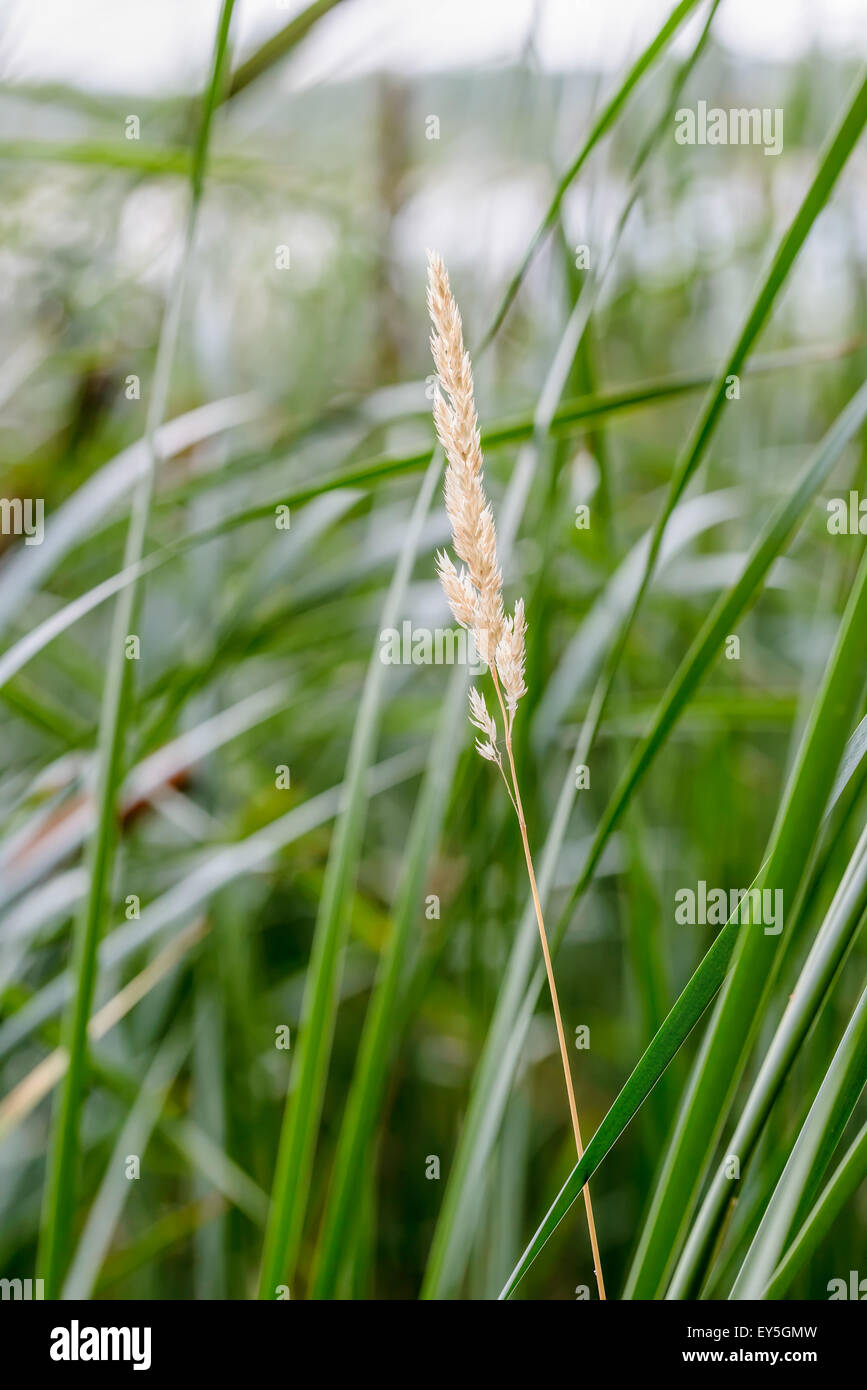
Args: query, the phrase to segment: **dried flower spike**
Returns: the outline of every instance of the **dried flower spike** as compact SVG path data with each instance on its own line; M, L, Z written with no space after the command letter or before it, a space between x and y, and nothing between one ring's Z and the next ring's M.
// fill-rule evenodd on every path
M494 516L484 491L483 464L470 358L464 346L461 319L441 257L429 252L428 304L433 327L431 344L438 380L433 406L435 426L447 460L444 491L454 550L463 564L459 572L446 551L437 553L437 571L456 622L472 632L480 658L488 665L502 715L508 766L507 772L497 742L497 727L481 693L473 687L469 695L471 722L485 737L476 739L476 749L483 758L497 764L518 819L552 1001L578 1157L582 1155L582 1143L563 1026L517 778L512 745L513 724L519 700L525 693L525 645L526 623L523 600L517 599L513 616L505 615ZM589 1186L583 1190L599 1297L606 1298Z
M459 573L446 555L437 557L440 577L454 615L461 624L472 631L481 659L492 666L505 625L502 595L502 576L497 557L496 532L493 514L484 491L481 448L470 359L464 347L461 318L450 289L447 273L439 256L430 253L428 302L433 328L431 346L439 380L432 408L437 432L446 455L445 498L455 552L466 568Z

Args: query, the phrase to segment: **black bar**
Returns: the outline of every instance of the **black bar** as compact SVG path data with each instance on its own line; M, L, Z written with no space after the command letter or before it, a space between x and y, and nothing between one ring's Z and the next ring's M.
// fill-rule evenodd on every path
M543 1372L555 1363L561 1371L595 1365L594 1378L601 1371L702 1375L711 1367L730 1372L758 1366L772 1373L805 1367L821 1374L862 1366L865 1320L858 1296L828 1302L742 1303L480 1303L400 1304L318 1304L294 1301L256 1302L0 1302L0 1335L4 1349L25 1367L59 1380L78 1375L136 1375L174 1372L216 1375L304 1377L297 1357L314 1357L330 1377L342 1360L365 1378L430 1383L440 1365L445 1376L471 1364L494 1374L501 1365L511 1384L521 1377L520 1364Z

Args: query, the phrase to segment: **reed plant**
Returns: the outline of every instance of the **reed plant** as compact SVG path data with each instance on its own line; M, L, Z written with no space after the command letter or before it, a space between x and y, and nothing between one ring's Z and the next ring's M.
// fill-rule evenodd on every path
M513 615L504 611L502 572L497 559L496 528L493 513L484 491L483 462L470 357L464 345L461 317L441 257L429 252L428 306L433 328L431 346L439 383L432 402L436 431L447 460L444 491L454 550L463 563L459 572L446 551L438 552L436 568L451 611L459 625L472 634L478 655L489 670L502 721L507 764L504 768L496 720L488 711L484 696L475 686L469 690L470 721L481 735L474 743L479 754L497 767L518 821L552 1005L578 1160L582 1158L583 1146L568 1052L513 751L513 729L519 701L527 692L525 674L527 625L522 597L516 600ZM589 1184L585 1184L583 1193L599 1298L605 1300L605 1287Z
M0 1277L43 1278L49 1298L570 1299L576 1289L614 1299L824 1299L856 1270L864 1245L867 717L862 646L867 619L864 259L858 203L867 82L848 53L751 64L759 105L786 105L784 151L679 145L674 113L701 100L727 107L745 72L718 38L728 0L674 0L617 71L548 73L525 54L508 70L352 76L323 86L296 70L352 18L340 0L312 0L237 53L232 38L244 0L222 0L195 93L94 91L83 82L0 83L0 156L5 250L0 449ZM696 880L783 894L783 931L769 934L738 911L715 925L675 921L674 892ZM482 670L383 660L383 634L406 625L472 639ZM426 240L447 254L468 334L438 254L428 262L435 382L431 423L421 263ZM18 498L45 499L44 540L31 546L7 524ZM594 1046L569 1055L578 1004ZM834 499L855 522L839 535L827 523Z

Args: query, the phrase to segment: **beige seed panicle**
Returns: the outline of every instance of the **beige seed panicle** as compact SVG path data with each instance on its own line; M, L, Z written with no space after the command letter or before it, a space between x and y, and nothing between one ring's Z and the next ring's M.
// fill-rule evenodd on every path
M442 259L433 251L429 255L428 305L433 326L431 345L438 381L433 407L434 424L447 459L444 493L455 553L463 563L459 572L446 552L437 553L438 573L455 620L473 633L480 658L499 673L512 715L525 688L523 679L525 622L522 603L516 606L514 618L507 618L503 609L502 576L497 557L496 530L493 513L484 491L482 453L475 401L471 361L464 345L461 318Z
M497 724L489 713L483 696L475 687L469 691L470 721L483 737L475 739L478 754L498 767L518 820L552 1002L577 1153L580 1161L583 1149L565 1034L530 847L513 750L513 725L518 702L525 693L525 645L526 623L523 600L517 599L513 616L505 616L493 513L484 492L482 455L470 358L464 346L461 319L442 259L429 251L428 305L433 326L431 346L439 380L432 407L436 429L447 459L444 493L454 549L463 566L459 571L446 551L437 553L437 571L455 620L473 633L480 657L489 666L504 725L505 761L497 740ZM606 1298L589 1185L583 1191L600 1300Z

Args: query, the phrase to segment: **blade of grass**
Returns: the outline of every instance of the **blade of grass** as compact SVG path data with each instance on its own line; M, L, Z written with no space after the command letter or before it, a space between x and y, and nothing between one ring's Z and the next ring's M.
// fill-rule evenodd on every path
M118 572L73 600L33 628L0 655L0 688L59 636L127 586L219 535L274 515L276 505L298 507L326 493L419 470L429 462L429 448L356 464L241 512L235 507L227 517L192 531L186 537L153 552L138 564ZM50 530L42 547L23 548L0 572L0 630L20 605L22 588L29 593L71 546L82 539L92 498L87 484L75 494L76 514L64 518L63 534ZM568 434L587 419L602 420L631 409L660 404L707 385L714 377L706 372L690 372L616 391L599 393L567 402L553 414L551 434ZM830 350L793 350L752 360L750 374L784 371L854 350L851 343ZM491 427L482 437L483 448L490 450L532 438L535 427L533 413ZM47 554L51 537L63 542ZM37 568L30 557L40 556Z
M865 716L849 740L846 747L836 781L830 797L830 807L836 805L844 788L861 767L867 754L867 716Z
M778 1264L776 1269L760 1296L768 1300L779 1300L785 1295L793 1279L814 1253L836 1219L857 1191L867 1175L867 1122L865 1122Z
M862 835L794 987L788 997L786 1007L725 1152L738 1155L740 1182L746 1170L779 1091L830 989L860 927L867 904L867 830ZM694 1297L730 1203L736 1200L736 1187L722 1167L716 1173L690 1231L684 1250L666 1295L670 1299Z
M181 962L188 951L198 944L207 930L206 923L198 919L181 932L132 980L89 1019L88 1036L93 1041L100 1039L108 1032ZM68 1071L69 1057L62 1045L42 1059L0 1102L0 1142L25 1119Z
M63 1299L83 1300L90 1298L132 1185L127 1177L126 1166L129 1155L143 1156L168 1094L189 1051L190 1040L175 1030L162 1043L147 1072L135 1103L119 1133L77 1245L62 1291Z
M491 325L477 349L477 356L488 346L499 330L541 245L557 224L562 204L566 194L595 146L611 127L637 84L696 6L699 0L681 0L652 40L635 61L621 84L606 104L590 131L583 145L560 179L544 216L532 238L527 250L505 293Z
M238 66L233 74L222 99L226 101L231 100L286 56L306 35L319 19L338 4L342 0L314 0Z
M763 1218L730 1294L732 1300L760 1299L783 1253L792 1227L797 1221L799 1209L805 1201L811 1203L817 1187L867 1081L867 991L865 987L793 1148L789 1160L768 1204Z
M0 697L9 709L34 727L55 737L67 748L79 746L92 732L91 728L78 716L63 707L54 697L37 690L26 681L4 686Z
M510 1299L526 1273L568 1212L583 1188L632 1119L710 1002L723 980L736 943L740 924L736 912L718 935L618 1095L587 1147L581 1161L574 1167L502 1290L500 1299Z
M284 847L334 818L346 804L347 788L341 783L305 801L240 842L223 845L143 909L140 920L126 921L109 932L98 948L100 969L114 968L168 928L186 919L222 888L245 876L267 868ZM73 983L65 972L40 988L30 1001L0 1023L0 1059L45 1021L60 1011L72 992ZM379 794L417 774L425 764L419 749L409 749L370 768L365 784L367 797Z
M225 1079L227 1073L226 1020L222 994L214 979L213 960L206 959L196 972L192 1064L192 1114L201 1132L208 1135L214 1145L221 1150L227 1146ZM229 1297L226 1261L226 1221L221 1219L196 1232L194 1239L194 1294L196 1301L223 1301ZM209 1194L209 1183L200 1173L193 1173L193 1199L205 1200ZM215 907L215 926L219 945L225 950L220 904Z
M726 638L756 599L771 568L806 515L811 502L848 445L857 435L867 417L867 384L856 393L832 425L798 479L792 492L774 511L753 546L738 582L717 601L670 683L648 731L637 746L612 795L597 826L588 855L560 921L564 924L589 885L604 849L636 789L713 662L717 659Z
M0 161L26 162L33 161L132 171L139 174L161 176L170 175L189 179L193 163L193 154L188 147L160 145L143 142L138 144L113 141L88 140L80 141L19 139L0 141ZM210 161L209 175L212 179L222 177L234 182L252 175L273 176L275 164L246 156L220 156Z
M867 120L867 75L866 71L837 129L824 150L814 179L774 257L723 370L718 377L675 470L664 506L654 527L643 576L601 679L598 700L601 708L606 704L615 672L653 574L671 512L703 457L726 401L727 381L739 372L778 295L812 225L825 203ZM575 884L564 914L571 913L590 881L586 870Z
M771 263L722 372L717 377L673 475L666 501L652 532L645 569L632 604L599 678L576 750L575 763L586 763L633 625L653 575L670 514L705 453L726 400L728 378L739 373L816 217L823 207L862 130L867 114L867 69L850 103L823 152L814 179ZM480 1067L477 1091L467 1120L493 1140L508 1087L508 1073L514 1066L516 1055L495 1033L498 1014L488 1039L496 1054ZM453 1203L447 1190L425 1280L428 1291L441 1288L446 1264L465 1237L454 1221L467 1197L456 1194ZM512 1022L518 1017L527 1027L540 986L538 974L529 986L522 1004L513 994L518 978L529 979L528 962L521 958L519 938L513 954L514 974L511 965L499 997L504 1011L508 1000ZM561 939L577 900L589 885L590 877L583 873L571 895L553 939L554 950ZM453 1167L453 1182L463 1187L470 1171L482 1172L487 1156L482 1146L476 1162ZM482 1140L474 1133L473 1144Z
M680 1252L683 1237L694 1210L698 1188L753 1041L762 1005L770 992L783 938L756 929L742 933L732 970L706 1034L682 1104L626 1287L627 1297L655 1297ZM794 904L845 747L845 729L852 724L863 687L863 635L867 618L867 556L866 552L837 635L837 640L777 816L760 885L783 893L782 903Z
M96 978L97 954L113 857L115 795L122 765L126 709L131 669L125 659L125 638L133 628L138 587L133 583L123 590L116 604L104 690L99 739L98 821L89 858L89 889L86 905L76 925L72 968L78 984L65 1029L69 1065L54 1122L47 1162L38 1259L47 1298L58 1296L66 1263L74 1211L78 1164L78 1129L86 1066L87 1030ZM215 103L224 73L234 0L224 0L217 26L211 75L200 124L190 183L190 198L184 249L161 331L145 433L149 455L148 466L134 496L125 551L125 568L137 565L142 558L157 460L155 435L164 415L180 321L182 295L193 242Z
M738 374L814 222L823 207L862 130L867 114L867 75L862 75L852 100L822 154L814 179L771 263L724 368L713 387L673 475L666 502L654 528L644 573L632 605L598 684L591 718L587 718L591 735L601 719L626 643L654 570L670 513L704 455L726 400L726 384L730 376ZM592 852L587 866L575 885L555 936L555 942L562 936L575 905L592 879ZM642 1246L651 1239L652 1226L645 1225ZM670 1188L670 1201L675 1205L680 1195ZM665 1245L661 1237L659 1250Z
M262 517L273 517L276 505L299 506L315 497L342 487L353 487L420 470L426 466L430 457L430 446L408 452L364 460L288 492L284 491L248 509L232 511L226 518L196 532L176 548L181 551ZM599 392L567 402L553 412L548 428L553 437L573 433L576 427L589 420L599 421L638 408L663 403L717 381L716 373L690 371L616 390ZM853 351L855 345L851 341L829 348L797 349L756 358L746 370L749 374L787 370L794 366L832 359ZM539 434L538 409L492 426L482 432L481 441L484 452L528 440Z
M404 545L386 597L354 728L347 766L345 810L341 814L331 843L305 984L302 1017L282 1127L260 1273L259 1299L274 1299L278 1285L292 1284L305 1216L310 1178L323 1101L337 1009L337 995L349 914L363 832L366 800L364 782L377 740L387 671L381 659L378 632L397 626L425 520L441 473L441 457L437 450L430 461L407 528Z
M564 1217L587 1182L638 1110L709 1004L724 979L735 945L738 923L735 915L719 933L616 1098L584 1152L582 1159L574 1167L501 1292L500 1299L510 1298L527 1271Z
M395 900L391 935L381 959L358 1050L358 1058L341 1126L311 1284L311 1296L317 1299L333 1299L354 1223L357 1186L378 1114L389 1061L397 1049L396 1007L419 910L429 858L438 836L462 741L454 736L464 710L468 675L462 668L452 675L407 841L405 866Z
M20 610L23 597L34 590L78 544L91 545L105 519L147 470L147 442L142 438L102 466L57 509L40 547L22 547L0 565L0 632ZM606 418L646 406L662 404L711 384L714 373L693 369L664 377L592 393L564 402L555 413L551 423L552 434L567 434L584 421ZM161 426L156 436L158 458L167 459L243 425L266 417L266 405L251 393L219 400L180 415ZM298 506L324 492L393 474L415 471L427 466L432 448L426 444L422 449L351 465L242 515L247 521L268 513L278 501ZM832 360L851 353L858 344L848 341L837 344L791 349L752 359L749 370L752 375L783 371ZM481 438L486 451L530 438L534 431L534 413L527 412L490 425ZM203 527L196 535L204 541L219 533ZM246 476L256 460L245 456L241 461ZM232 468L227 464L213 475L217 481ZM427 427L429 409L418 412ZM269 462L274 455L269 451L264 456Z
M755 597L767 573L847 443L855 436L867 415L867 388L863 386L828 432L792 494L776 511L755 543L737 585L718 601L672 680L648 732L636 750L598 826L577 886L579 897L589 885L606 843L642 778L663 746L697 686L721 651L725 635ZM470 1155L475 1152L477 1165L494 1139L517 1055L514 1045L520 1027L527 1028L544 979L538 970L531 980L529 959L515 948L492 1026L464 1129L455 1160L429 1262L430 1290L448 1287L450 1271L457 1268L467 1226L471 1221L467 1195L474 1172ZM614 1123L608 1131L613 1142L648 1094L708 1004L724 976L735 938L727 929L719 936L694 977L698 987L693 991L690 983L620 1094L628 1096L621 1109L612 1108ZM555 828L562 839L574 795L573 766L584 761L585 729L594 716L591 709L573 755L549 838L553 851ZM568 909L561 918L551 946L558 947L569 921ZM518 1278L550 1235L549 1229ZM683 1030L676 1013L683 1003ZM591 1158L598 1152L590 1143ZM527 990L522 1003L519 990ZM707 980L698 977L706 969Z

